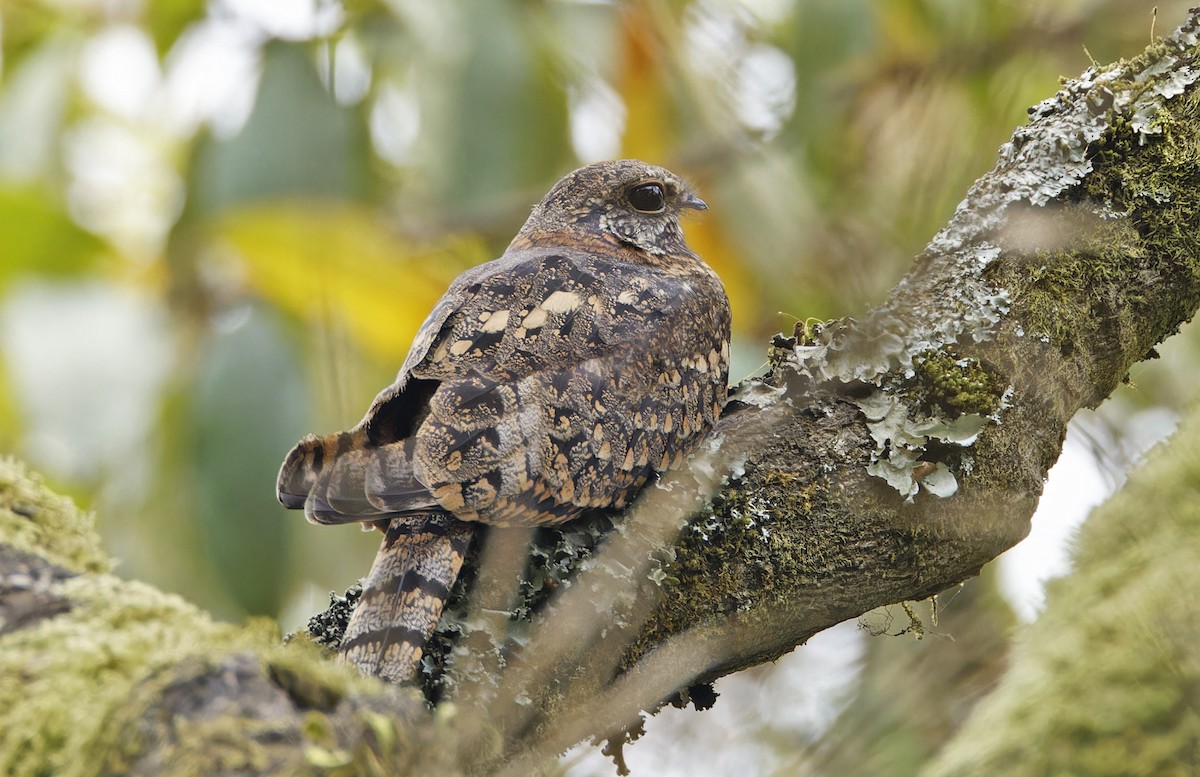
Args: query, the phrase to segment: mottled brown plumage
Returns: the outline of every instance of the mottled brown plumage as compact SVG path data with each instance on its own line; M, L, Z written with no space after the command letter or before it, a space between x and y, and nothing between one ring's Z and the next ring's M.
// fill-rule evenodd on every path
M386 529L386 537L342 643L342 656L367 672L400 682L412 676L469 544L472 521L505 527L559 524L594 508L623 508L654 474L680 464L717 417L726 398L730 315L727 297L716 274L685 245L678 221L680 210L706 208L673 173L636 160L592 164L563 177L536 208L502 257L467 271L454 281L421 328L395 383L380 393L358 426L336 435L304 438L287 456L278 479L279 501L318 523L368 521Z

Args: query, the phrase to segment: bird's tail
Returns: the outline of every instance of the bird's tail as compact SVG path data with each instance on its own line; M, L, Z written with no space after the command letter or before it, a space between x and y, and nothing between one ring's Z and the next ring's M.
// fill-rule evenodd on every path
M445 513L430 513L392 517L360 599L347 627L340 649L340 658L367 673L395 683L411 680L417 673L427 640L438 623L450 589L457 577L472 538L473 527Z
M288 509L303 509L310 492L323 472L340 457L353 450L364 448L365 434L358 429L324 436L306 435L288 453L277 477L277 498Z

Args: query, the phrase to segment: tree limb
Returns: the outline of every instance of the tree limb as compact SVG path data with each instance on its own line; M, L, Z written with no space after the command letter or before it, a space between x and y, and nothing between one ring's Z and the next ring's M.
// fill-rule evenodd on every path
M985 564L1025 536L1048 470L1059 454L1067 423L1079 408L1094 407L1119 385L1130 367L1192 316L1200 303L1199 193L1197 189L1200 98L1194 85L1199 17L1195 11L1182 28L1132 61L1089 70L1030 111L1032 121L1001 149L997 167L975 183L949 224L935 237L885 303L858 322L836 322L817 337L779 344L769 377L741 386L737 405L718 423L718 449L693 462L693 470L742 473L719 490L711 510L683 530L662 570L661 586L641 586L654 597L627 654L626 671L639 679L621 711L628 716L664 690L645 677L665 674L679 686L706 681L786 653L819 631L882 605L927 597L972 577ZM546 685L534 705L543 729L526 740L549 751L570 745L583 728L563 734L570 710L593 727L620 724L619 718L599 720L596 703L610 677L596 670L568 694Z

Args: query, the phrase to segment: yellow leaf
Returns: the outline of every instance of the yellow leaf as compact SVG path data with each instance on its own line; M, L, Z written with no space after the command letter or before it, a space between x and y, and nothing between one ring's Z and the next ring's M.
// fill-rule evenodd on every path
M685 220L683 224L686 242L721 278L729 298L735 332L756 331L761 315L760 297L740 255L726 238L719 219L710 211ZM719 204L709 200L711 207L719 212ZM697 187L703 197L703 186Z
M331 749L314 746L308 746L305 750L305 759L311 765L321 769L331 769L349 765L353 759L352 755L349 751L341 749Z
M625 132L622 141L623 156L660 163L675 145L676 134L671 110L671 96L664 85L664 43L652 9L644 3L631 3L621 8L620 53L616 85L626 109Z
M362 206L290 203L268 205L235 211L223 219L217 232L235 249L245 268L247 285L280 308L321 325L342 327L368 354L386 364L402 361L420 324L454 277L467 267L489 258L481 241L459 236L434 245L420 245L389 229L371 210Z

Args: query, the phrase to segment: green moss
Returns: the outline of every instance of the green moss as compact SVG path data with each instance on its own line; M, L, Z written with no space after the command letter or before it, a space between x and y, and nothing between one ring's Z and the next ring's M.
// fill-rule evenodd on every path
M965 414L990 415L1000 408L1002 397L1009 384L997 373L987 368L976 357L961 357L951 345L940 349L926 351L917 355L913 360L914 374L913 383L920 391L920 395L931 408L936 408L953 418Z
M1200 176L1200 138L1193 127L1200 118L1200 90L1192 89L1189 93L1170 101L1155 114L1144 133L1139 133L1124 119L1115 121L1096 148L1093 162L1094 172L1086 181L1087 193L1110 203L1115 211L1128 214L1139 238L1145 238L1147 248L1141 253L1133 253L1130 258L1135 261L1151 258L1154 272L1177 272L1194 280L1200 277L1200 189L1195 185ZM1174 303L1184 300L1192 290L1181 283L1177 299L1148 300L1142 311L1154 322L1171 319L1179 311ZM1117 240L1112 247L1125 249L1128 240Z
M1013 318L1021 322L1024 336L1039 337L1068 357L1094 349L1080 347L1101 337L1106 346L1091 356L1100 372L1111 371L1113 359L1124 365L1141 358L1172 322L1191 316L1200 273L1200 141L1193 127L1200 118L1200 98L1194 90L1159 107L1148 122L1135 125L1128 116L1114 112L1103 136L1088 149L1092 170L1082 182L1080 194L1087 203L1035 209L1040 238L986 271L993 286L1010 290ZM1112 91L1146 89L1141 85L1109 84ZM1164 275L1184 281L1164 286L1160 281ZM1156 291L1143 294L1138 287L1141 280ZM1128 109L1136 114L1139 103ZM1017 221L1025 214L1011 214Z
M190 672L201 673L236 655L246 656L252 675L273 695L282 687L291 703L321 717L345 697L378 686L346 667L323 660L320 649L301 639L283 647L275 624L259 619L240 625L217 622L182 598L103 572L110 564L101 552L91 516L79 512L70 501L48 491L17 462L4 458L0 463L0 542L81 573L49 584L45 593L70 606L64 611L0 634L0 739L0 773L15 777L52 774L61 777L123 772L122 761L139 757L145 710L159 701L158 694ZM171 717L168 730L174 751L186 754L172 773L216 774L204 764L256 770L268 755L261 742L277 739L282 747L284 722L248 721L236 705L226 713L198 715L196 720Z
M1111 295L1111 285L1122 281L1146 263L1146 253L1139 236L1125 220L1102 220L1087 212L1069 207L1052 214L1040 228L1051 234L1053 246L1043 249L1033 245L1026 255L989 267L989 281L1010 290L1015 314L1022 320L1027 336L1046 336L1051 344L1067 352L1074 352L1075 344L1092 332L1100 322L1096 313Z
M112 569L112 561L102 552L93 514L80 511L71 500L47 490L36 475L28 473L24 464L12 457L0 456L0 542L18 550L39 555L49 562L74 572L104 572Z
M817 551L832 539L812 530L825 524L809 515L816 505L825 503L824 481L806 473L770 470L761 472L766 483L755 482L753 475L724 489L702 514L692 519L676 543L674 560L665 566L664 596L652 622L625 661L630 665L665 638L676 635L716 614L714 607L725 614L740 613L744 616L768 611L760 603L778 598L777 579L791 579L780 568L803 569L824 564ZM784 504L766 503L759 494L782 486L790 495Z
M1200 414L1194 412L1169 445L1131 476L1125 488L1090 518L1077 540L1073 574L1049 585L1045 612L1018 637L1022 646L1000 685L979 707L925 775L932 777L1003 774L1192 775L1200 761L1200 714L1197 710L1197 691L1200 687L1200 628L1188 595L1200 588L1200 505L1194 486L1200 479Z
M1045 336L1053 346L1066 353L1074 352L1078 340L1096 327L1096 321L1091 305L1091 293L1095 287L1088 279L1087 268L1091 265L1105 266L1104 261L1096 261L1073 254L1052 255L1038 254L1028 264L1028 271L1018 284L1019 296L1023 304L1027 333L1031 336Z
M1121 210L1144 216L1139 210L1155 211L1177 222L1194 224L1195 212L1173 213L1177 208L1161 208L1168 203L1179 204L1197 200L1194 182L1200 160L1199 141L1191 125L1200 113L1200 97L1194 91L1160 108L1144 132L1138 132L1124 116L1117 116L1095 146L1093 162L1094 172L1086 181L1085 188L1088 195L1112 203Z

